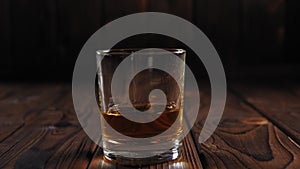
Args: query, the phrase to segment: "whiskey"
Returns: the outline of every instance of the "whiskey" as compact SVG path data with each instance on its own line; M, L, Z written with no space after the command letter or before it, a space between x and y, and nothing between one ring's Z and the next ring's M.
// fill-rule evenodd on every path
M169 104L165 106L161 105L152 105L152 112L141 112L144 115L140 118L146 118L153 119L154 114L159 112L159 117L152 121L147 123L138 123L130 120L123 116L121 112L117 109L113 108L110 109L106 112L102 112L101 119L103 150L106 157L110 157L110 159L116 159L123 156L135 158L136 154L143 155L146 157L150 157L159 154L169 155L169 153L176 152L181 145L180 138L182 131L182 108L178 107L174 104ZM118 135L121 134L135 139L127 139ZM166 153L166 147L172 148ZM141 107L136 106L140 111L142 110ZM122 111L126 111L126 108L122 108ZM127 163L127 160L121 162ZM112 131L113 128L117 133ZM143 163L148 161L140 161ZM106 123L102 122L106 120ZM120 161L121 159L117 160Z
M181 122L182 118L182 112L180 108L177 108L175 104L169 104L165 106L161 105L152 105L152 111L154 112L140 112L143 113L142 117L146 119L153 119L153 117L157 112L160 116L153 121L146 123L140 123L132 121L123 116L122 113L115 109L110 109L106 112L102 112L102 116L109 126L103 126L103 131L104 137L112 139L117 139L110 133L106 132L105 127L111 127L115 130L121 134L131 137L136 138L147 138L155 136L160 134L164 132L169 129L173 125L178 125L172 128L173 131L171 135L167 137L173 138L177 135L181 133L182 129L182 124L174 124L174 123L178 117ZM143 106L141 109L141 106L135 106L141 111L144 109L148 109L148 106ZM159 112L159 110L164 110L163 112ZM121 110L126 111L124 108Z
M143 165L151 163L157 163L178 158L180 155L180 151L183 128L183 99L185 60L185 51L181 49L169 49L165 50L161 49L112 49L110 50L101 50L97 52L97 67L96 94L100 108L101 126L101 144L105 158L129 165L136 164ZM175 57L182 59L179 63ZM133 110L132 106L136 109L140 111ZM146 67L141 70L141 66ZM117 81L113 81L116 76Z

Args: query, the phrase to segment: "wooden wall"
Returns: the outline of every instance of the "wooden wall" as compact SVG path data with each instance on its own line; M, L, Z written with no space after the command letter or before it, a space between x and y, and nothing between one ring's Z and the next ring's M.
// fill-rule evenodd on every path
M70 80L74 64L78 54L85 41L98 29L103 25L119 17L129 14L138 12L153 11L170 13L185 18L198 26L211 40L219 53L229 77L272 76L284 76L299 77L300 65L298 48L299 32L299 2L295 0L0 0L0 49L1 53L0 70L0 78L5 79L65 79ZM130 46L138 46L140 41L150 41L158 47L169 43L168 47L176 44L162 37L156 38L139 36L135 38ZM201 62L196 60L193 64L195 71L199 71L196 67ZM195 56L190 58L195 59Z

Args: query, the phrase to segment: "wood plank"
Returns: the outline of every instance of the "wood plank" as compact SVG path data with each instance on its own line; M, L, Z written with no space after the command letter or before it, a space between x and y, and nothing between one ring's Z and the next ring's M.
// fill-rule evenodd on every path
M0 143L5 139L11 135L13 133L22 127L23 125L21 122L7 121L7 114L4 114L3 109L0 109L3 111L0 111L0 122L1 120L0 127ZM25 94L22 92L25 86L23 85L25 84L19 84L17 85L13 83L1 83L0 86L0 108L3 108L2 103L7 101L8 100L12 99L13 96L19 93Z
M58 95L64 94L64 89L59 85L52 85L52 87L48 85L29 85L32 87L22 88L21 92L14 94L3 100L0 105L1 107L1 120L5 123L10 123L6 127L12 129L16 124L21 126L9 133L6 137L1 140L0 145L0 167L12 167L20 156L34 145L45 136L49 133L52 134L55 130L50 124L56 123L59 118L60 121L61 115L57 113L55 113L59 115L54 116L48 113L51 105L60 104L58 103L60 96Z
M24 86L24 84L19 84L17 85L13 83L1 83L0 86L0 107L2 108L1 103L2 103L7 100L11 99L11 97L15 94L20 93L19 96L23 94L24 94L24 92L22 93ZM3 108L1 112L0 110L0 117L1 121L0 126L0 142L5 139L21 127L22 127L22 123L15 122L11 122L7 121L6 120L7 115L3 115Z
M34 168L38 167L43 166L43 168L59 168L62 166L68 166L71 168L86 168L89 161L90 157L89 157L96 145L85 135L80 126L73 108L72 100L71 95L70 89L68 93L64 98L59 100L54 104L55 108L50 111L45 109L45 112L41 112L41 116L36 117L34 121L39 121L40 127L34 124L35 129L41 128L47 131L45 135L34 144L31 148L21 155L14 166L17 168Z
M294 84L289 82L287 83L281 82L277 82L277 84L273 83L265 83L260 85L254 84L243 85L239 84L234 85L233 90L237 92L237 94L245 100L250 106L254 107L264 116L275 125L277 126L289 136L299 144L300 144L300 123L299 125L300 117L300 107L299 102L300 98L299 93L299 87L298 83Z
M72 105L71 93L68 85L64 86L56 85L34 85L31 87L21 87L13 94L7 95L2 99L0 99L0 105L10 106L12 110L18 106L11 106L13 102L7 100L20 100L21 106L26 109L26 105L32 98L33 107L39 106L40 100L42 103L41 107L37 109L28 108L33 111L23 113L25 127L19 129L9 137L0 142L0 167L19 168L59 168L65 166L72 168L130 168L122 166L115 166L108 162L103 160L103 156L100 149L95 146L88 138L81 129L76 118ZM239 168L297 168L300 164L300 146L270 122L234 95L229 94L224 115L218 129L210 139L201 145L197 144L198 151L201 152L201 159L205 168L230 168L234 167ZM189 134L186 138L184 144L183 158L177 161L149 166L144 166L141 168L198 168L201 164L196 150L194 144L204 122L205 114L209 105L209 88L201 88L201 102L203 106L200 111L199 121L193 129L194 142ZM49 101L53 96L42 96L34 98L37 93L41 95L52 94L56 93L65 97L61 98L56 98L53 102ZM295 84L290 91L294 92L294 95L298 96L299 87ZM6 85L0 85L0 89L4 89ZM17 114L12 114L18 119ZM93 159L90 164L89 159ZM12 88L7 91L11 92Z
M9 137L0 143L0 167L29 169L34 168L59 168L69 166L66 168L86 168L96 148L95 144L89 139L80 126L73 108L70 85L42 85L34 86L28 90L21 90L27 94L20 95L26 99L37 93L41 94L37 98L40 102L44 102L48 105L42 109L36 108L21 116L25 116L24 121L24 125ZM63 96L55 99L52 102L49 96L52 93L52 98L54 94ZM36 107L36 100L31 100L31 106ZM57 90L58 86L64 90ZM12 99L16 97L16 95L11 95ZM18 114L13 113L12 116L17 116Z
M197 144L199 152L201 150L201 160L204 168L294 168L300 165L299 154L300 156L300 148L298 144L294 142L284 133L265 118L234 95L228 92L225 110L222 118L217 129L212 136L212 137L202 144ZM193 133L195 137L195 141L197 141L210 105L210 93L207 87L203 87L201 91L201 105L203 105L198 116L198 123L196 123L193 129Z
M92 140L90 140L83 130L79 130L81 131L75 134L75 135L71 137L64 143L59 147L55 153L53 153L47 162L45 168L50 168L48 169L57 168L70 168L77 169L87 168L87 166L93 155L96 149L96 144L94 144Z
M4 114L3 109L0 109L3 111L0 111L0 122L1 120L0 127L0 142L8 137L17 130L21 127L22 127L22 123L18 122L8 121L6 119L8 115L6 114ZM17 85L13 83L4 83L6 84L1 83L0 86L0 108L3 108L2 105L2 103L7 101L7 100L11 99L12 96L18 93L22 92L23 88L24 88L24 84L19 84Z
M70 92L62 99L57 100L43 111L39 113L32 112L32 116L30 115L25 118L27 122L25 127L24 127L8 139L5 143L0 143L6 145L9 143L13 143L16 138L22 140L21 142L16 144L13 148L8 150L9 154L17 155L16 159L6 159L10 163L5 167L28 168L46 166L46 168L53 168L63 166L68 166L72 168L80 168L85 167L91 158L95 151L95 144L86 136L82 130L78 131L78 122L72 106L71 93ZM177 168L200 168L201 164L196 151L193 141L189 135L184 142L184 147L183 158L178 161L170 162L162 164L158 164L157 166L163 168L170 168L168 167ZM97 155L94 156L94 162L98 162L99 158L102 154L101 149L98 148ZM43 85L45 91L56 93L44 87ZM154 165L149 168L152 168L157 165ZM18 148L22 146L22 150ZM43 95L46 93L40 93ZM119 168L123 166L118 166Z
M0 95L0 109L1 109L0 113L1 125L0 123L1 129L1 135L0 140L4 139L11 134L17 129L21 127L24 123L24 119L27 113L34 110L39 110L47 106L47 102L42 99L46 99L50 101L55 98L55 95L51 94L44 95L44 97L40 97L37 95L41 93L37 86L25 84L10 84L12 83L4 84L2 83L0 86L0 90L3 91ZM53 92L61 91L61 88L57 87L52 89L48 91Z
M299 85L292 85L291 88L292 92L295 93L299 98L300 96L300 89Z
M17 84L10 82L0 82L0 101L4 100L21 91L26 87L26 84L21 83Z
M170 169L168 168L177 169L201 169L202 165L198 156L197 151L195 147L194 142L190 134L189 133L183 141L183 144L182 157L176 160L162 163L144 166L140 166L140 168L145 169ZM90 166L89 164L89 169L103 168L104 169L117 169L115 168L126 169L135 168L137 167L124 166L113 163L104 158L102 153L102 149L98 147L98 148L94 156L91 161Z
M62 95L67 90L59 85L53 85L52 87L48 87L52 85L48 85L25 85L20 87L10 93L9 96L1 100L0 104L1 114L0 113L1 120L5 121L5 123L9 123L11 124L16 123L20 124L25 122L27 118L33 117L32 112L38 112L48 106L52 102L59 97L62 97L58 95Z

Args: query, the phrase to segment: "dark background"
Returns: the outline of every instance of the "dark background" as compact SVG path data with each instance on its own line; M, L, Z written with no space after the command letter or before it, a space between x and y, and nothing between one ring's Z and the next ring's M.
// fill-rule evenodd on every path
M223 62L227 77L231 79L247 79L251 78L262 79L272 78L280 80L285 78L296 79L300 77L300 57L298 49L299 31L299 0L0 0L0 49L1 53L0 68L0 80L34 80L38 81L45 80L49 81L56 80L71 81L73 68L80 49L90 36L103 25L122 16L133 13L149 11L163 12L177 15L190 21L196 25L205 33L215 46ZM201 65L201 61L183 44L171 38L157 35L146 34L129 38L116 45L116 47L182 47L188 50L188 63L197 76L205 76L205 70Z

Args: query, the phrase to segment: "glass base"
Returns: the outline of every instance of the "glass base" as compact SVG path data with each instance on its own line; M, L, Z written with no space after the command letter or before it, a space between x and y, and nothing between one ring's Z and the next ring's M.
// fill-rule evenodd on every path
M166 152L159 152L149 151L149 157L145 158L131 158L127 156L137 156L138 152L127 152L129 151L123 152L119 152L121 151L116 152L104 149L103 148L104 156L105 158L113 162L123 165L137 166L140 165L147 165L151 164L160 163L172 160L178 159L181 155L181 144L175 147ZM158 155L150 156L150 154L160 154ZM143 151L143 154L145 154L145 151ZM126 154L126 156L123 155Z

